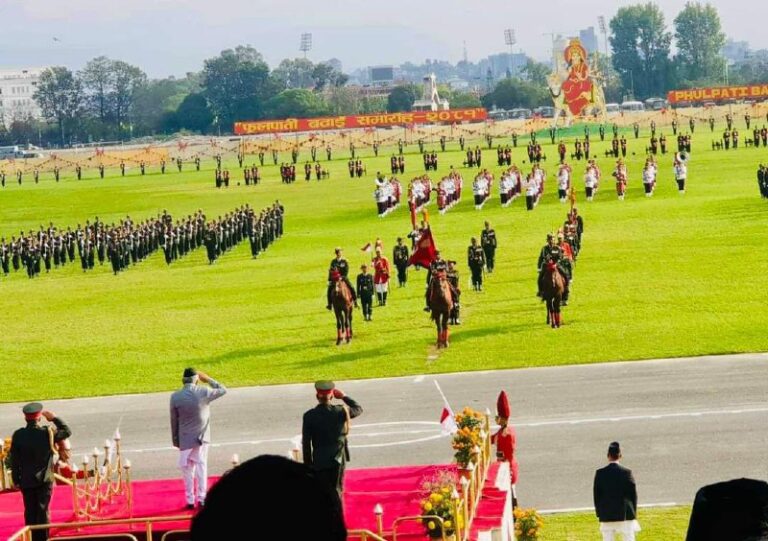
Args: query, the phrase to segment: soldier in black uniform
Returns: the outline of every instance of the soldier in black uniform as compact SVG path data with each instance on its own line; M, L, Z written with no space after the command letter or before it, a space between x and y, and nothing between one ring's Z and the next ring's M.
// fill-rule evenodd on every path
M758 185L760 192L762 198L768 198L768 193L766 177L766 169L764 165L760 163L757 173L757 177ZM3 268L4 268L6 275L7 273L7 264L4 264Z
M354 304L357 308L357 301L356 288L351 283L348 277L349 269L349 263L343 256L341 248L336 248L335 251L336 257L331 262L329 266L329 276L327 292L327 304L326 308L330 310L332 309L331 302L331 294L333 287L333 283L330 279L330 275L333 270L338 271L341 276L341 278L347 285L351 293Z
M373 275L367 272L367 265L363 264L361 267L361 273L357 276L356 283L356 293L360 299L364 318L367 322L372 320L372 303L374 288Z
M429 292L432 279L434 276L441 272L447 272L447 263L441 256L440 251L435 251L435 258L430 265L428 270L426 279L427 287L425 293L425 305L424 312L430 312L429 303Z
M486 264L486 269L488 273L492 273L494 269L495 257L495 253L497 246L497 241L495 231L490 226L489 222L485 221L485 227L481 233L481 245L484 252Z
M407 281L407 271L409 256L409 252L408 247L404 245L402 237L397 237L397 243L393 250L393 262L397 269L399 287L404 287Z
M602 123L599 127L599 133L601 141L604 141L605 137L605 127Z
M330 381L317 381L315 387L318 405L304 414L302 428L303 462L314 470L316 478L338 495L338 506L341 511L345 465L350 458L347 440L351 420L362 414L362 407L355 401L347 396ZM344 405L332 405L333 397L343 401Z
M19 429L13 434L10 453L12 478L14 483L22 492L25 510L25 525L46 524L50 522L49 507L54 480L53 474L54 456L54 447L60 442L70 437L71 432L68 426L52 412L44 410L41 403L30 403L23 407L27 427ZM32 533L32 541L43 541L48 539L48 530L37 530ZM56 427L41 427L39 422L42 416Z
M479 246L475 237L472 237L471 244L468 248L467 254L468 260L468 265L471 271L472 284L475 291L482 291L483 271L485 264L485 257L483 249Z
M539 274L538 279L538 291L537 296L541 297L541 286L544 275L544 272L547 262L552 261L555 263L565 282L565 291L563 297L563 305L567 305L567 300L569 293L569 275L563 264L564 255L560 246L555 241L555 236L551 233L547 233L547 243L542 249L537 264Z
M447 269L446 276L451 287L453 295L454 306L450 314L450 323L454 325L460 325L461 323L459 318L460 314L460 282L459 273L455 266L456 266L456 261L447 261Z

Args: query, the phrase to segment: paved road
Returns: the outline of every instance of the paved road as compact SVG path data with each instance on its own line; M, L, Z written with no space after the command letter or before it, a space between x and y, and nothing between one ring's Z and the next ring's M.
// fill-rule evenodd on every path
M603 463L608 442L619 439L624 449L624 463L635 471L641 504L690 503L697 488L709 482L739 477L768 478L768 354L747 355L451 374L447 375L339 382L340 386L363 405L365 414L354 423L351 436L353 467L434 463L451 459L450 443L440 435L438 420L442 404L433 380L437 380L455 409L468 405L482 409L493 408L498 391L504 387L510 395L514 420L517 427L520 470L518 492L522 503L544 509L589 508L593 471ZM168 419L168 393L50 401L45 405L67 420L74 432L75 457L105 441L119 424L127 454L138 478L177 476L175 451L170 447ZM234 452L243 459L262 453L286 454L300 430L301 413L313 405L315 392L310 384L233 389L213 406L213 445L210 461L211 474L225 470ZM0 434L5 435L20 425L19 403L0 405Z

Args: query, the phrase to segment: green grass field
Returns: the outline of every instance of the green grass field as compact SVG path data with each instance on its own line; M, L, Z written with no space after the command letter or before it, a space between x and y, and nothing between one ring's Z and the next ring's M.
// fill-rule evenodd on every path
M642 530L636 537L641 541L681 541L685 539L691 511L691 507L675 507L673 508L643 509L639 510L639 520ZM575 513L569 514L548 515L544 516L544 525L542 529L541 541L600 541L602 537L599 531L599 525L593 513Z
M618 202L610 175L613 161L599 157L604 176L602 191L592 203L583 202L583 164L573 164L585 226L582 256L577 264L571 304L564 313L565 326L556 332L545 326L545 310L535 296L536 258L548 232L562 224L567 208L556 200L554 148L547 145L549 178L541 205L527 213L521 199L505 210L499 206L497 186L482 212L474 209L469 188L462 202L442 217L430 206L433 231L443 255L459 260L463 287L463 325L453 329L450 348L435 357L433 324L422 310L425 272L410 271L407 289L392 288L388 307L374 310L373 323L365 323L357 312L355 341L349 346L335 347L335 320L324 308L326 270L335 246L343 246L354 272L366 258L359 248L381 236L389 257L395 239L411 229L406 204L382 220L376 217L372 177L376 170L388 171L388 148L377 159L365 156L368 176L350 181L346 172L347 153L337 153L329 181L281 185L275 166L265 167L263 185L215 190L211 162L202 171L139 176L137 170L99 180L93 170L79 183L68 175L58 185L46 176L37 186L27 179L21 188L11 181L0 193L0 234L7 236L52 222L61 227L74 226L97 215L108 222L129 215L138 221L167 208L176 218L202 208L210 218L247 202L258 209L278 199L286 206L286 235L256 260L251 259L246 242L209 267L202 249L167 269L160 253L115 278L106 265L85 276L76 264L29 281L22 272L0 279L0 370L3 374L0 401L167 390L176 386L181 369L190 364L204 369L231 386L307 381L328 377L341 379L755 351L768 350L764 277L768 256L763 244L768 204L759 198L754 173L759 161L768 161L767 149L743 149L729 153L708 151L711 135L706 130L695 139L687 194L681 198L672 179L671 154L661 158L657 195L645 199L640 179L645 139L630 139L630 183L626 201ZM486 219L491 221L499 238L497 269L481 294L470 291L465 249ZM462 156L457 150L439 155L440 172L461 166ZM405 181L422 172L421 156L408 154ZM484 162L498 175L494 151L484 151ZM526 155L523 147L513 150L513 159L521 165ZM596 142L592 152L601 157L607 145ZM465 170L465 188L471 186L472 172ZM229 163L237 181L236 163Z

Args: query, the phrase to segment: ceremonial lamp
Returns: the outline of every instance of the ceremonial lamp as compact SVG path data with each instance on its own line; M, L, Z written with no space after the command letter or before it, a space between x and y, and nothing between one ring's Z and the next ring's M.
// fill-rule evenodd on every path
M376 517L377 528L377 532L380 537L383 537L383 507L378 502L374 508L374 513Z
M99 465L100 450L95 446L90 455L82 456L82 479L79 479L77 468L73 468L71 483L73 494L73 504L75 515L80 518L94 519L99 517L105 503L113 503L117 495L123 498L129 516L132 510L132 494L130 477L131 465L129 460L123 461L121 446L121 436L118 428L115 432L112 441L105 439L104 448L104 461Z

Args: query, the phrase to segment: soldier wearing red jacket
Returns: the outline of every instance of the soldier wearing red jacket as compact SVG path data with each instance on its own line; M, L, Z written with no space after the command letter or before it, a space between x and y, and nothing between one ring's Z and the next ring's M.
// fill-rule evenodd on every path
M388 292L388 285L390 273L390 264L387 258L382 255L382 251L380 247L376 247L376 255L373 260L374 274L374 286L376 293L379 306L385 306Z
M516 434L514 428L508 424L511 414L511 410L508 397L505 391L501 391L497 400L497 414L496 421L500 428L491 438L491 442L496 445L497 453L496 451L497 460L508 462L510 466L511 484L511 490L513 501L513 509L518 506L515 487L518 476L518 464L515 456L516 440Z

